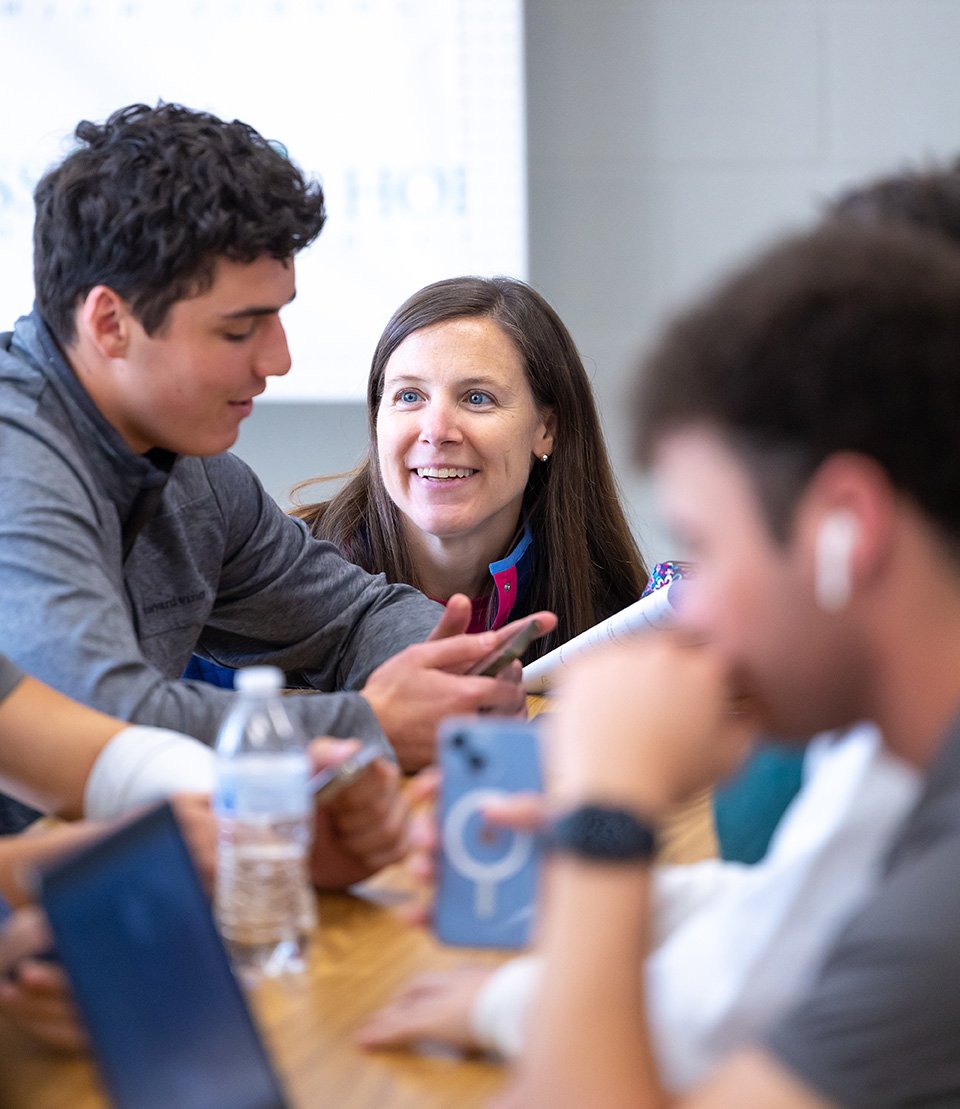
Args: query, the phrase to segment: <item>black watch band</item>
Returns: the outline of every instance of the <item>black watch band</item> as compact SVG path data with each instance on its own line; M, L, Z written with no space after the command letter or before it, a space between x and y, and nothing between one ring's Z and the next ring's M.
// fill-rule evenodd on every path
M599 861L618 862L650 861L657 848L657 837L654 828L629 810L597 804L584 804L557 817L548 828L545 835L545 846L550 850Z

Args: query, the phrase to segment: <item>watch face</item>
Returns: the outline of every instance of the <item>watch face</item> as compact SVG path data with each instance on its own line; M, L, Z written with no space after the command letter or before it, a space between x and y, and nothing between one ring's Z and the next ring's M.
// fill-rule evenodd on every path
M587 858L611 861L633 861L649 859L656 851L656 836L652 828L628 810L598 805L583 805L559 817L554 823L548 836L548 843L553 849L572 853Z

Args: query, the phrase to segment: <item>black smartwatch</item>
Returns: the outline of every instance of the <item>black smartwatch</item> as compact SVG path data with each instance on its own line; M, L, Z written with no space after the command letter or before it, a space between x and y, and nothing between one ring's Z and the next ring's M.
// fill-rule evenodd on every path
M653 828L629 810L596 804L584 804L557 817L548 828L544 836L544 844L547 850L570 854L586 859L610 862L633 862L650 860L657 849L657 837Z

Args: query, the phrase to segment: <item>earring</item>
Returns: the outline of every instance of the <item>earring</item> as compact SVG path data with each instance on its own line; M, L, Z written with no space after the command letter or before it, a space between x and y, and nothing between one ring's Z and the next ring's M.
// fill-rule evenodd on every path
M547 463L550 457L550 455L546 453L540 456L540 458L541 462L546 463Z
M843 510L831 513L823 520L817 534L815 548L815 597L818 607L826 613L838 613L848 604L852 590L851 558L858 533L856 517L851 512Z

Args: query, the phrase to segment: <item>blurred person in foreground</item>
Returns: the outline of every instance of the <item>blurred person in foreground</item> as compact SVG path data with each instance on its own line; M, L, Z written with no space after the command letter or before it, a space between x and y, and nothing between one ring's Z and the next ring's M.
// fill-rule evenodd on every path
M648 1037L643 982L624 972L650 944L650 835L669 806L729 771L760 729L798 738L865 719L875 722L888 749L923 773L921 796L891 846L880 882L836 938L813 981L785 1015L747 1047L736 1051L679 1104L809 1106L957 1105L960 1087L954 1031L960 1015L960 887L954 880L960 833L960 461L954 414L960 409L960 255L933 232L839 221L775 247L674 323L646 362L636 407L637 443L658 479L668 520L700 570L683 611L684 634L658 635L586 661L567 687L552 739L557 783L540 943L547 969L531 1016L527 1051L505 1105L668 1105ZM597 740L588 750L581 741L586 727Z

